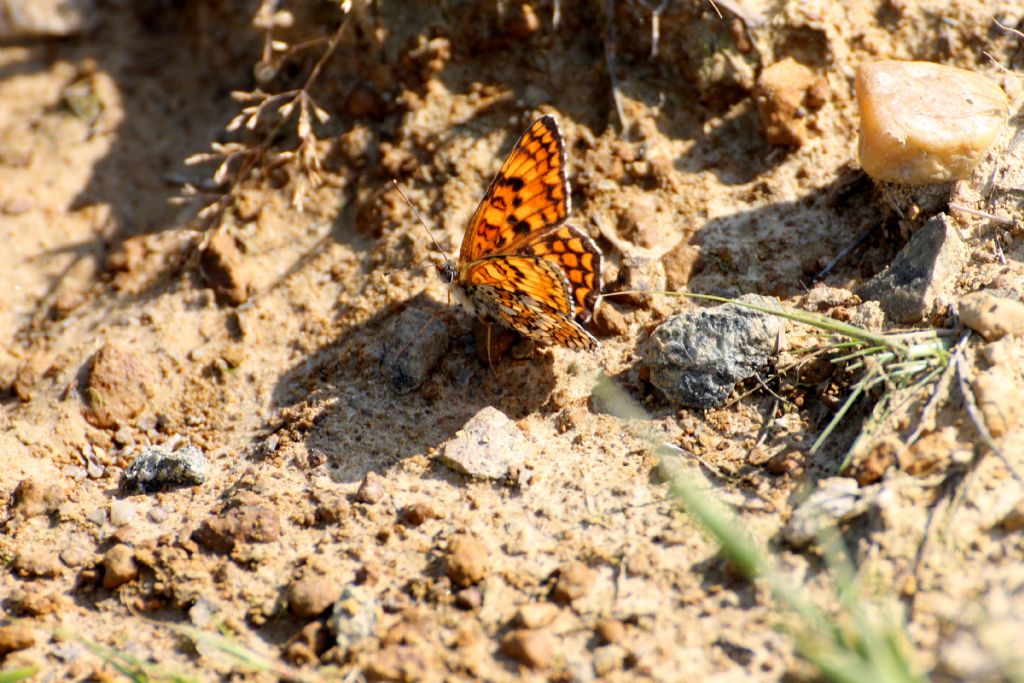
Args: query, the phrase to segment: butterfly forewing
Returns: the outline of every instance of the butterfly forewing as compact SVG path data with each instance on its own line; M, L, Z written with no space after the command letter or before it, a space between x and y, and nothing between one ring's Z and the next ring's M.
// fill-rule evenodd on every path
M565 154L560 133L553 117L545 116L535 121L519 140L494 179L472 218L463 240L459 259L467 263L486 256L514 250L515 245L526 240L532 233L560 223L569 215L569 190L565 172Z

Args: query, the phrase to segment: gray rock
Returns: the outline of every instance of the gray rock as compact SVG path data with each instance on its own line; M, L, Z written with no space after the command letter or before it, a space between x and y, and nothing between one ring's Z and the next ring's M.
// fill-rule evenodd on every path
M447 328L436 315L417 308L407 308L395 320L387 331L381 365L383 373L389 380L395 392L399 394L406 394L416 390L420 387L431 369L446 351L449 345L449 336Z
M120 483L121 492L125 494L142 493L149 493L167 489L201 485L207 480L209 463L205 455L196 447L190 445L171 452L162 447L156 446L147 447L140 453L124 473Z
M522 467L529 452L529 442L516 425L503 413L489 406L482 409L475 415L450 439L442 445L439 457L441 461L454 470L478 478L500 480Z
M674 316L659 326L652 335L648 356L651 381L669 400L690 407L710 408L722 405L738 382L749 377L776 353L779 337L784 328L782 318L731 304ZM746 294L739 300L769 308L778 306L776 299Z
M892 322L903 324L917 323L938 313L949 302L958 277L968 258L968 249L961 239L952 219L945 214L939 214L928 221L914 234L888 267L856 291L863 300L877 300L886 315Z
M335 634L338 646L345 650L359 640L373 635L380 616L381 610L378 600L371 590L365 586L350 585L346 587L335 603L328 623L331 631Z

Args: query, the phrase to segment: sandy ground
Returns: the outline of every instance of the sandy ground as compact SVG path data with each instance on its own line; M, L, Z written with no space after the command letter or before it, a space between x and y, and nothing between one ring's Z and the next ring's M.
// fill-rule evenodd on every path
M602 370L650 412L653 432L703 462L703 473L796 586L831 610L830 581L817 552L785 544L778 532L807 492L838 471L866 413L859 407L822 452L807 452L849 381L840 376L782 382L793 406L759 439L775 398L758 389L722 408L703 411L672 406L649 383L643 352L653 326L692 303L616 301L595 354L518 344L490 370L477 354L472 319L453 307L429 264L433 246L389 183L399 178L445 248L456 248L475 205L516 136L541 112L558 116L569 153L575 224L596 237L608 260L606 284L614 290L625 256L655 257L648 276L672 289L731 296L755 292L850 319L864 306L851 292L883 268L928 216L898 218L883 194L858 177L853 75L860 63L882 57L931 60L982 71L1001 85L1019 110L1024 41L992 24L1021 27L1020 6L970 0L927 3L873 1L752 4L746 22L703 3L666 3L653 57L650 12L641 2L614 2L611 17L593 3L561 2L557 27L551 3L358 4L309 94L331 117L304 153L319 160L321 185L309 185L300 160L264 158L237 186L212 182L213 165L187 166L184 159L228 141L279 152L297 148L294 121L276 134L224 130L242 108L230 93L256 90L264 33L252 25L253 3L106 3L80 36L11 41L0 48L0 479L6 525L0 539L3 667L38 666L41 680L104 678L114 673L80 638L187 676L273 678L173 630L173 625L226 629L252 650L310 674L327 665L357 677L393 680L771 680L809 675L796 658L778 605L734 570L693 520L671 501L644 439L590 399L593 377ZM888 471L879 503L842 529L869 598L888 602L904 621L916 667L940 680L1000 680L1024 673L1016 641L1024 611L1019 482L982 445L960 398L938 401L908 466ZM490 405L510 417L529 443L524 475L493 483L464 477L438 461L439 449L480 410ZM949 298L983 287L1020 299L1024 247L1019 230L967 215L956 216L970 256L950 285ZM399 395L380 368L393 321L412 308L441 313L448 346L419 390ZM763 68L790 56L811 69L813 96L791 146L768 142L754 91ZM120 494L120 474L146 445L198 446L211 462L205 484L150 494ZM995 214L1024 219L1009 127L981 171L951 190L962 202L977 198L988 177L1000 179L986 206ZM293 45L332 35L342 14L325 3L304 8L272 35ZM1024 343L972 341L970 367L1020 381ZM272 94L301 86L325 48L322 39L286 58L259 86ZM806 278L871 223L881 228L828 277L829 296L809 292ZM997 439L1009 462L1024 468L1024 432L1018 415ZM884 438L905 435L918 421L926 396L904 405ZM230 188L218 229L212 234L196 210ZM330 632L331 606L345 590L351 635ZM605 54L614 48L622 122L613 100ZM175 204L186 181L201 193Z

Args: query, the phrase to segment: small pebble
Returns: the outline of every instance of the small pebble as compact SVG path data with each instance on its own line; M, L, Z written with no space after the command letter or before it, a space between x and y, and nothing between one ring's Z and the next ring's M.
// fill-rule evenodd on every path
M382 478L374 472L370 471L365 476L356 494L356 501L364 504L373 505L380 501L385 495L385 491Z
M165 509L159 506L153 506L147 513L147 517L149 521L155 524L161 524L167 519L168 513Z
M417 502L404 507L402 511L402 519L408 526L415 527L421 525L430 519L435 519L439 516L437 512L431 505L421 502Z
M103 559L104 574L103 579L103 587L108 590L113 590L118 587L133 580L138 576L139 570L135 560L135 554L132 548L123 544L118 544L108 550Z
M551 624L559 614L560 610L558 606L547 602L540 602L536 603L530 603L520 606L516 616L516 622L521 626L528 629L535 629L547 626Z
M624 661L627 654L626 650L622 646L615 644L609 644L596 648L593 652L593 662L594 672L599 676L604 677L618 670L622 667Z
M868 174L878 180L910 185L941 183L966 178L981 160L1005 122L1009 112L1009 103L1002 89L986 77L978 73L936 63L884 60L860 66L856 76L856 92L861 121L859 147L861 165Z
M469 534L459 534L452 537L449 541L445 564L447 573L454 583L461 587L467 587L481 581L488 571L488 551L478 538Z
M483 600L481 592L477 587L472 586L461 590L455 594L455 602L458 607L465 610L474 610L479 608L482 604Z
M292 581L289 585L287 595L288 605L291 612L300 618L314 618L320 615L339 599L343 587L336 579L314 572L307 572L304 576Z
M625 627L621 621L613 618L605 618L598 623L596 630L601 639L607 644L614 644L621 643L625 636Z
M111 503L109 517L111 524L117 527L125 526L135 521L137 516L137 510L135 505L128 501L124 500L116 500Z
M410 307L401 313L394 321L385 335L385 345L381 367L396 394L406 394L420 388L432 368L447 350L449 345L448 329L440 318L430 312Z
M509 632L502 641L500 648L502 653L509 657L517 660L534 669L546 669L550 664L554 654L550 636L547 632L525 629L519 629Z
M551 596L556 602L568 603L585 595L593 585L596 578L595 571L582 562L571 562L560 568L559 576Z
M73 542L64 548L60 553L59 558L63 564L71 568L79 567L92 555L92 551L85 547L86 539L82 538L77 542Z
M959 315L963 324L979 333L988 341L994 341L1008 335L1018 337L1024 336L1024 303L1007 298L998 297L982 290L965 295L959 302Z
M733 304L725 304L674 316L657 327L652 334L647 359L650 369L650 381L670 400L685 406L705 408L718 407L725 402L737 383L751 376L776 354L784 327L779 317ZM756 295L745 295L739 300L770 309L778 305L776 300Z

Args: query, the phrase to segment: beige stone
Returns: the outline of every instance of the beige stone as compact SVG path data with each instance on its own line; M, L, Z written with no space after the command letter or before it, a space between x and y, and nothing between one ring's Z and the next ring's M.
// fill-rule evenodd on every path
M960 300L958 308L960 317L963 324L979 333L988 341L994 341L1006 336L1024 336L1024 304L1014 300L996 296L984 291L976 291L966 295Z
M927 62L908 62L885 60L862 65L856 75L856 89L861 122L859 148L861 165L868 174L877 180L912 185L947 182L966 178L981 160L1009 115L1009 102L1001 88L983 75L963 69Z

